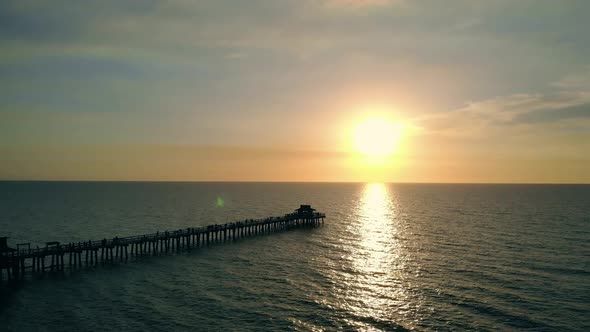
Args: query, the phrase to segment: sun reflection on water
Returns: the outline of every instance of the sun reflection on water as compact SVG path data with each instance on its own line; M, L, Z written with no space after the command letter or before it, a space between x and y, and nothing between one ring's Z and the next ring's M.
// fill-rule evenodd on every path
M346 304L345 309L368 324L349 322L359 327L375 329L385 322L394 322L403 317L409 308L407 291L403 285L403 278L404 258L403 249L398 239L397 208L394 195L385 184L378 183L366 184L356 210L356 220L351 225L351 230L358 235L358 241L352 248L350 258L352 273L346 293ZM392 327L387 325L381 327L386 330Z
M395 226L392 222L395 215L395 207L389 194L388 188L384 184L376 183L367 184L360 203L359 209L360 225L359 234L361 237L360 248L366 259L354 261L357 267L361 268L366 272L379 272L383 270L393 258L390 254L391 247L397 245L394 236L396 231Z

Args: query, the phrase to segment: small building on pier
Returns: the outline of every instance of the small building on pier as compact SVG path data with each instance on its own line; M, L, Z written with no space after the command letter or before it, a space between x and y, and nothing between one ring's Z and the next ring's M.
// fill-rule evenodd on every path
M303 217L308 216L312 216L316 210L312 208L311 209L311 205L300 205L300 208L296 209L295 212L298 215Z
M0 237L0 281L1 279L2 269L7 268L9 263L9 256L17 250L9 247L8 246L7 241L8 237Z
M0 237L0 254L5 255L3 254L10 253L16 251L16 249L8 247L8 237Z

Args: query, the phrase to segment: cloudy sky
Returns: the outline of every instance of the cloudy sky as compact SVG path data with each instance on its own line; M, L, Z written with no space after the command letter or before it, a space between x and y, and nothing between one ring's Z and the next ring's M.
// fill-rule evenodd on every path
M251 0L247 1L147 0L53 1L5 0L0 2L0 179L97 180L164 180L317 181L492 182L590 182L590 0L521 0L517 1L437 0ZM355 123L374 110L384 112L406 126L396 155L384 165L363 165L351 156L349 134Z

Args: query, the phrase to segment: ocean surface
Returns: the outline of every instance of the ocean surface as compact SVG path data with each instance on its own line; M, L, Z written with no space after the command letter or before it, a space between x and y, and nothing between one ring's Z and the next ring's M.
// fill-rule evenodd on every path
M462 185L390 184L196 183L0 182L0 236L10 236L9 243L58 241L67 242L141 234L252 218L283 215L306 203L327 214L324 227L290 231L214 245L179 254L131 259L127 262L25 280L13 288L0 289L0 331L272 331L285 330L308 331L477 330L590 331L590 185Z

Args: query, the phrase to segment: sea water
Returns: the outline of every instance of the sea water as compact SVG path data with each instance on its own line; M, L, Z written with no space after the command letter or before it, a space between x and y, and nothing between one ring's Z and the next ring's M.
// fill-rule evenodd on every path
M265 331L288 330L311 331L358 330L380 331L403 330L491 330L582 331L590 329L590 185L350 184L244 183L0 182L0 236L9 236L10 245L29 241L34 248L48 241L74 242L142 234L288 213L305 203L328 215L323 228L301 229L218 244L176 254L134 258L127 262L87 268L71 272L32 276L12 287L0 289L0 331L94 331L111 330L134 331Z

